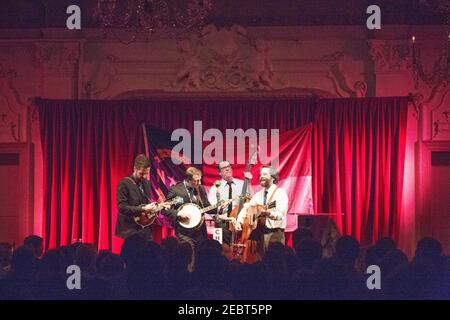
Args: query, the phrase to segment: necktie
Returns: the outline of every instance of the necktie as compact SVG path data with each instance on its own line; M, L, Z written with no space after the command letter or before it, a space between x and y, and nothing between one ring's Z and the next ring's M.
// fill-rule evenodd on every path
M232 199L232 182L227 182L229 188L228 199ZM228 206L227 211L228 215L232 210L232 202L231 201L229 205Z
M194 189L189 187L188 190L190 197L192 201L197 202L197 200L195 196Z
M266 189L264 192L263 205L266 205L267 203L267 196L268 192Z
M141 181L138 185L138 186L141 191L143 195L145 195L144 186L143 188L143 184Z

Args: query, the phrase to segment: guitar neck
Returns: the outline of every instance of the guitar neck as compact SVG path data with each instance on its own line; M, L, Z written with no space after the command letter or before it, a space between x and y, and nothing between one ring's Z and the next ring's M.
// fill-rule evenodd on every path
M215 205L211 205L207 207L200 209L200 213L204 213L217 208L219 205L217 204Z
M223 204L220 202L214 205L211 205L207 207L200 209L200 213L204 213L217 208ZM239 195L238 197L236 197L225 201L230 201L230 202L235 200L241 198Z

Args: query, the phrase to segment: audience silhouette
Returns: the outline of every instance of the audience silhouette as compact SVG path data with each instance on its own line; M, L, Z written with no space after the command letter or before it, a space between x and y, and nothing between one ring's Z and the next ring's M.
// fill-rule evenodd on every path
M449 257L445 256L440 242L430 237L425 237L418 242L414 256L410 261L391 238L380 238L373 246L361 247L357 240L349 236L342 236L337 240L333 257L325 257L322 245L307 230L300 230L293 235L292 248L278 243L271 244L262 260L253 264L242 264L237 261L229 261L223 256L221 244L214 240L206 240L200 244L194 258L191 246L172 237L165 238L160 244L144 241L140 236L131 236L124 241L119 256L107 250L96 251L93 245L79 242L42 252L42 237L30 236L25 239L24 245L14 250L11 244L0 242L0 299L175 299L224 300L231 299L244 300L348 299L450 299L450 270ZM81 290L68 290L66 267L74 264L80 267L81 273ZM372 265L379 266L381 273L381 290L369 290L366 285L367 278L366 268Z

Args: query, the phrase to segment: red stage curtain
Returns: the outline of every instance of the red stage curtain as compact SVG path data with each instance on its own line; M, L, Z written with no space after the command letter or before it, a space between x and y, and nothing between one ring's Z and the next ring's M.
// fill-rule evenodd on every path
M407 98L370 98L365 99L246 101L93 101L40 100L36 102L39 114L44 168L43 192L44 196L43 225L42 234L47 248L68 244L78 239L95 244L100 249L111 249L118 253L122 240L114 236L116 214L115 191L119 179L131 173L134 158L136 154L145 152L141 124L145 123L167 130L179 128L193 129L194 120L203 120L203 129L216 128L223 130L227 128L278 128L281 132L299 127L313 121L313 187L316 212L345 212L345 216L337 222L345 234L351 234L362 240L371 240L382 234L396 236L398 232L398 217L400 212L404 157Z
M40 100L36 102L39 114L44 168L44 187L43 234L46 248L69 244L78 239L95 244L100 249L111 249L116 252L120 251L121 239L114 236L115 221L117 213L116 204L116 187L120 178L131 174L134 158L139 153L145 153L141 123L145 123L167 130L185 128L192 131L194 120L203 120L203 131L209 128L217 128L221 130L228 128L278 128L281 132L299 127L313 120L313 100L291 101L167 101L161 102L127 101L92 101ZM165 236L164 230L155 230L156 241Z
M337 224L344 234L352 235L363 243L371 243L382 236L390 236L397 240L398 234L402 194L405 153L407 108L408 98L367 98L365 99L330 99L318 101L313 134L313 194L316 212L345 213L337 219Z

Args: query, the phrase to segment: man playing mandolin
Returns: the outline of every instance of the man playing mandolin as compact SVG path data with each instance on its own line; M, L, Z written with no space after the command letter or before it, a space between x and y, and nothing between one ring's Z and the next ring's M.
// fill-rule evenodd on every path
M144 215L148 212L154 212L158 211L158 203L150 203L150 184L148 180L150 169L150 161L144 154L140 154L135 158L134 165L134 169L132 175L121 179L117 188L116 199L118 209L118 213L116 223L116 235L122 238L126 238L137 233L147 241L152 241L152 231L150 226L143 227L136 223L135 218Z
M279 178L277 170L270 166L263 166L260 171L260 184L263 188L255 194L249 202L245 204L242 210L241 210L235 223L236 230L241 230L246 217L246 223L254 223L255 227L250 238L259 241L257 249L260 259L266 251L270 243L277 242L285 243L285 237L284 232L286 225L286 216L288 208L288 197L285 191L277 186ZM256 226L259 222L260 226Z

